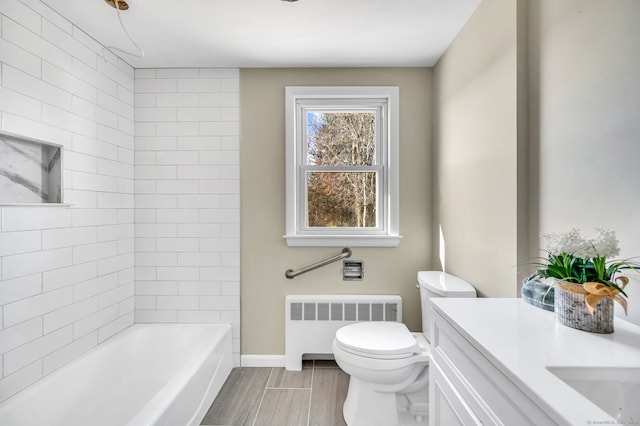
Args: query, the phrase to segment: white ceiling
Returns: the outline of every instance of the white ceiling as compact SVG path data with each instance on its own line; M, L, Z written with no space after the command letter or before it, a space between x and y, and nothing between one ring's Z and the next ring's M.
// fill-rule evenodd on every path
M340 67L383 66L433 66L478 5L481 0L300 0L294 3L279 0L128 0L130 9L121 13L126 30L145 52L143 59L125 55L119 55L135 68L196 67ZM119 25L115 9L107 5L104 0L41 0L105 45L135 51L135 47L129 42Z

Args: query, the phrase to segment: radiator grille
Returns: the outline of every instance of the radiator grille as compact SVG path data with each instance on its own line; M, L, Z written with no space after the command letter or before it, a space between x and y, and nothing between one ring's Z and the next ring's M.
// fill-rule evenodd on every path
M336 331L340 328L351 323L369 321L402 321L402 300L400 296L394 295L287 295L285 302L285 347L286 369L291 370L301 370L301 355L332 355L331 345Z
M330 303L326 302L316 303L309 303L295 302L290 304L290 320L295 321L398 321L398 303Z

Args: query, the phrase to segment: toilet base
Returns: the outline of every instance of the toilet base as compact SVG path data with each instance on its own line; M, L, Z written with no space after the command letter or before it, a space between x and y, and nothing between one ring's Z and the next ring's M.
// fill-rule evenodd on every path
M428 423L428 416L429 412L428 407L428 389L426 388L420 392L415 392L408 394L396 394L399 425L404 426L426 426Z
M423 403L428 400L428 393L423 397L417 397L418 392L414 392L413 398L401 393L387 392L379 392L371 388L371 384L360 380L351 376L346 400L343 406L343 415L347 426L426 426L428 422L428 409L425 413L424 408L429 406ZM419 415L412 414L408 410L419 406ZM426 386L423 392L428 392Z

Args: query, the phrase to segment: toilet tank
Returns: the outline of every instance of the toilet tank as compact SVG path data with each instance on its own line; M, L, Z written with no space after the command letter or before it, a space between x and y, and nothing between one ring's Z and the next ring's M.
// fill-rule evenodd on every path
M476 290L469 282L445 272L437 271L419 271L417 277L420 290L422 321L423 334L430 342L431 303L429 299L436 297L461 298L476 298Z

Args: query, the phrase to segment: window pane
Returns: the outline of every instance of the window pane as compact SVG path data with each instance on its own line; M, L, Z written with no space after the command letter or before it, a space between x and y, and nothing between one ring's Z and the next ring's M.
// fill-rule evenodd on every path
M377 227L376 218L376 188L377 172L308 172L306 177L307 191L308 227L346 227L373 228Z
M343 112L307 111L307 164L312 165L339 166L364 165L375 165L375 112Z

